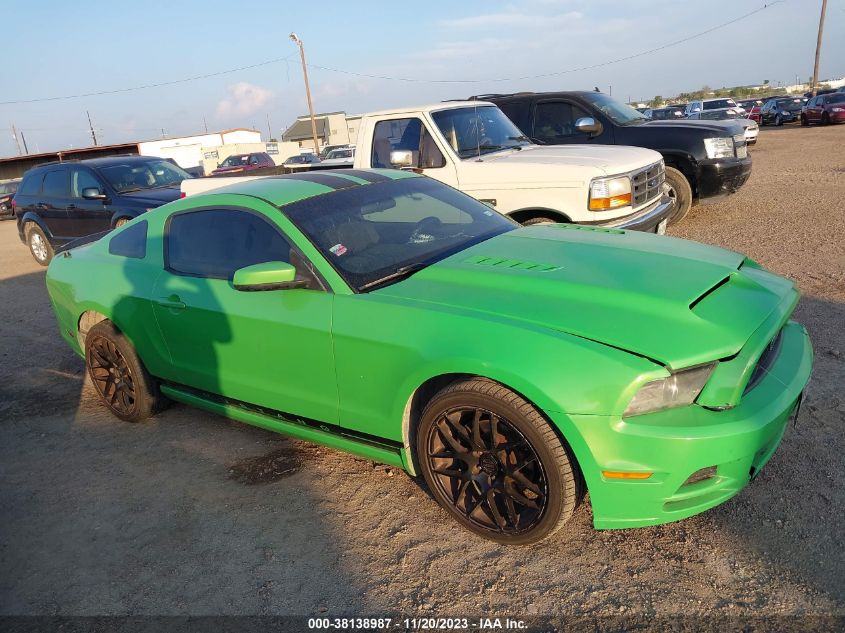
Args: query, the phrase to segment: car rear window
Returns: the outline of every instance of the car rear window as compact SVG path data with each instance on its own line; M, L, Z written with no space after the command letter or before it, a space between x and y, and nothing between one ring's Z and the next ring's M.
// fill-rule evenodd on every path
M60 198L61 197L67 197L69 193L68 173L66 169L48 171L45 175L43 183L42 194L46 197Z
M43 179L43 172L32 174L25 176L16 195L36 195L40 192Z

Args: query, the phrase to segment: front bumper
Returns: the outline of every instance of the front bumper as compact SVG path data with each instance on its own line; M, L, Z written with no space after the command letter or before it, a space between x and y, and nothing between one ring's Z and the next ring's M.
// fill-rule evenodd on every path
M660 232L661 224L674 214L674 200L663 194L661 198L646 208L624 217L602 222L592 223L582 222L589 225L654 233ZM666 227L665 222L661 227Z
M809 378L812 366L812 348L806 330L796 322L788 322L783 328L783 343L777 360L770 366L768 374L731 409L718 411L694 405L623 419L611 416L577 415L568 417L580 437L572 442L589 490L596 529L650 526L683 519L713 507L736 495L763 467L777 448ZM653 473L648 479L607 479L602 471L617 471ZM689 484L684 484L693 473L715 465L716 476Z
M697 184L697 194L699 198L706 198L734 193L743 186L750 176L752 167L752 161L750 157L740 159L710 159L702 161L699 166L699 172Z

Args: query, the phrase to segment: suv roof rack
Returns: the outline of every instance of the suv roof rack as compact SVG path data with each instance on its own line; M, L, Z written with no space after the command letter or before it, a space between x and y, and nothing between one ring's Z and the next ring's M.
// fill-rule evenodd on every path
M492 98L500 98L505 97L516 96L531 95L536 93L533 91L519 91L521 92L505 93L488 93L477 95L470 96L467 100L482 100Z

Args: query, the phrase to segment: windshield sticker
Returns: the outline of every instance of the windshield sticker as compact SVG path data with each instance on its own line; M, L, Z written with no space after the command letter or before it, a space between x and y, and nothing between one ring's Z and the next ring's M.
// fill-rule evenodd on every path
M347 248L342 244L339 243L333 246L329 250L336 256L341 256L347 252Z

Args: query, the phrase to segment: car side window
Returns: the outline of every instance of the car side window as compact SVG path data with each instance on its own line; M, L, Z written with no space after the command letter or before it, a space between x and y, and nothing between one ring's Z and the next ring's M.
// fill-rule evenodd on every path
M115 235L109 242L109 254L138 259L142 259L146 256L147 234L148 222L144 220L127 227Z
M102 185L90 171L78 167L71 169L71 197L78 198L82 198L82 190L89 188L95 188L102 191Z
M17 193L19 195L36 195L40 193L44 175L41 173L37 173L23 179Z
M445 159L432 136L419 118L408 118L395 120L379 121L375 127L371 163L373 167L391 168L390 152L394 150L408 150L412 152L412 164L423 169L444 167L446 163Z
M175 214L169 220L166 234L165 265L171 272L182 275L230 280L238 269L255 264L271 261L281 261L291 263L291 246L278 230L266 220L252 212L229 209L208 209Z
M68 171L64 168L56 170L48 171L45 175L42 188L42 195L46 197L57 198L61 198L68 197Z
M535 110L534 129L533 137L542 142L554 143L562 139L582 134L575 129L575 122L580 118L590 116L583 109L572 103L560 101L538 103Z

